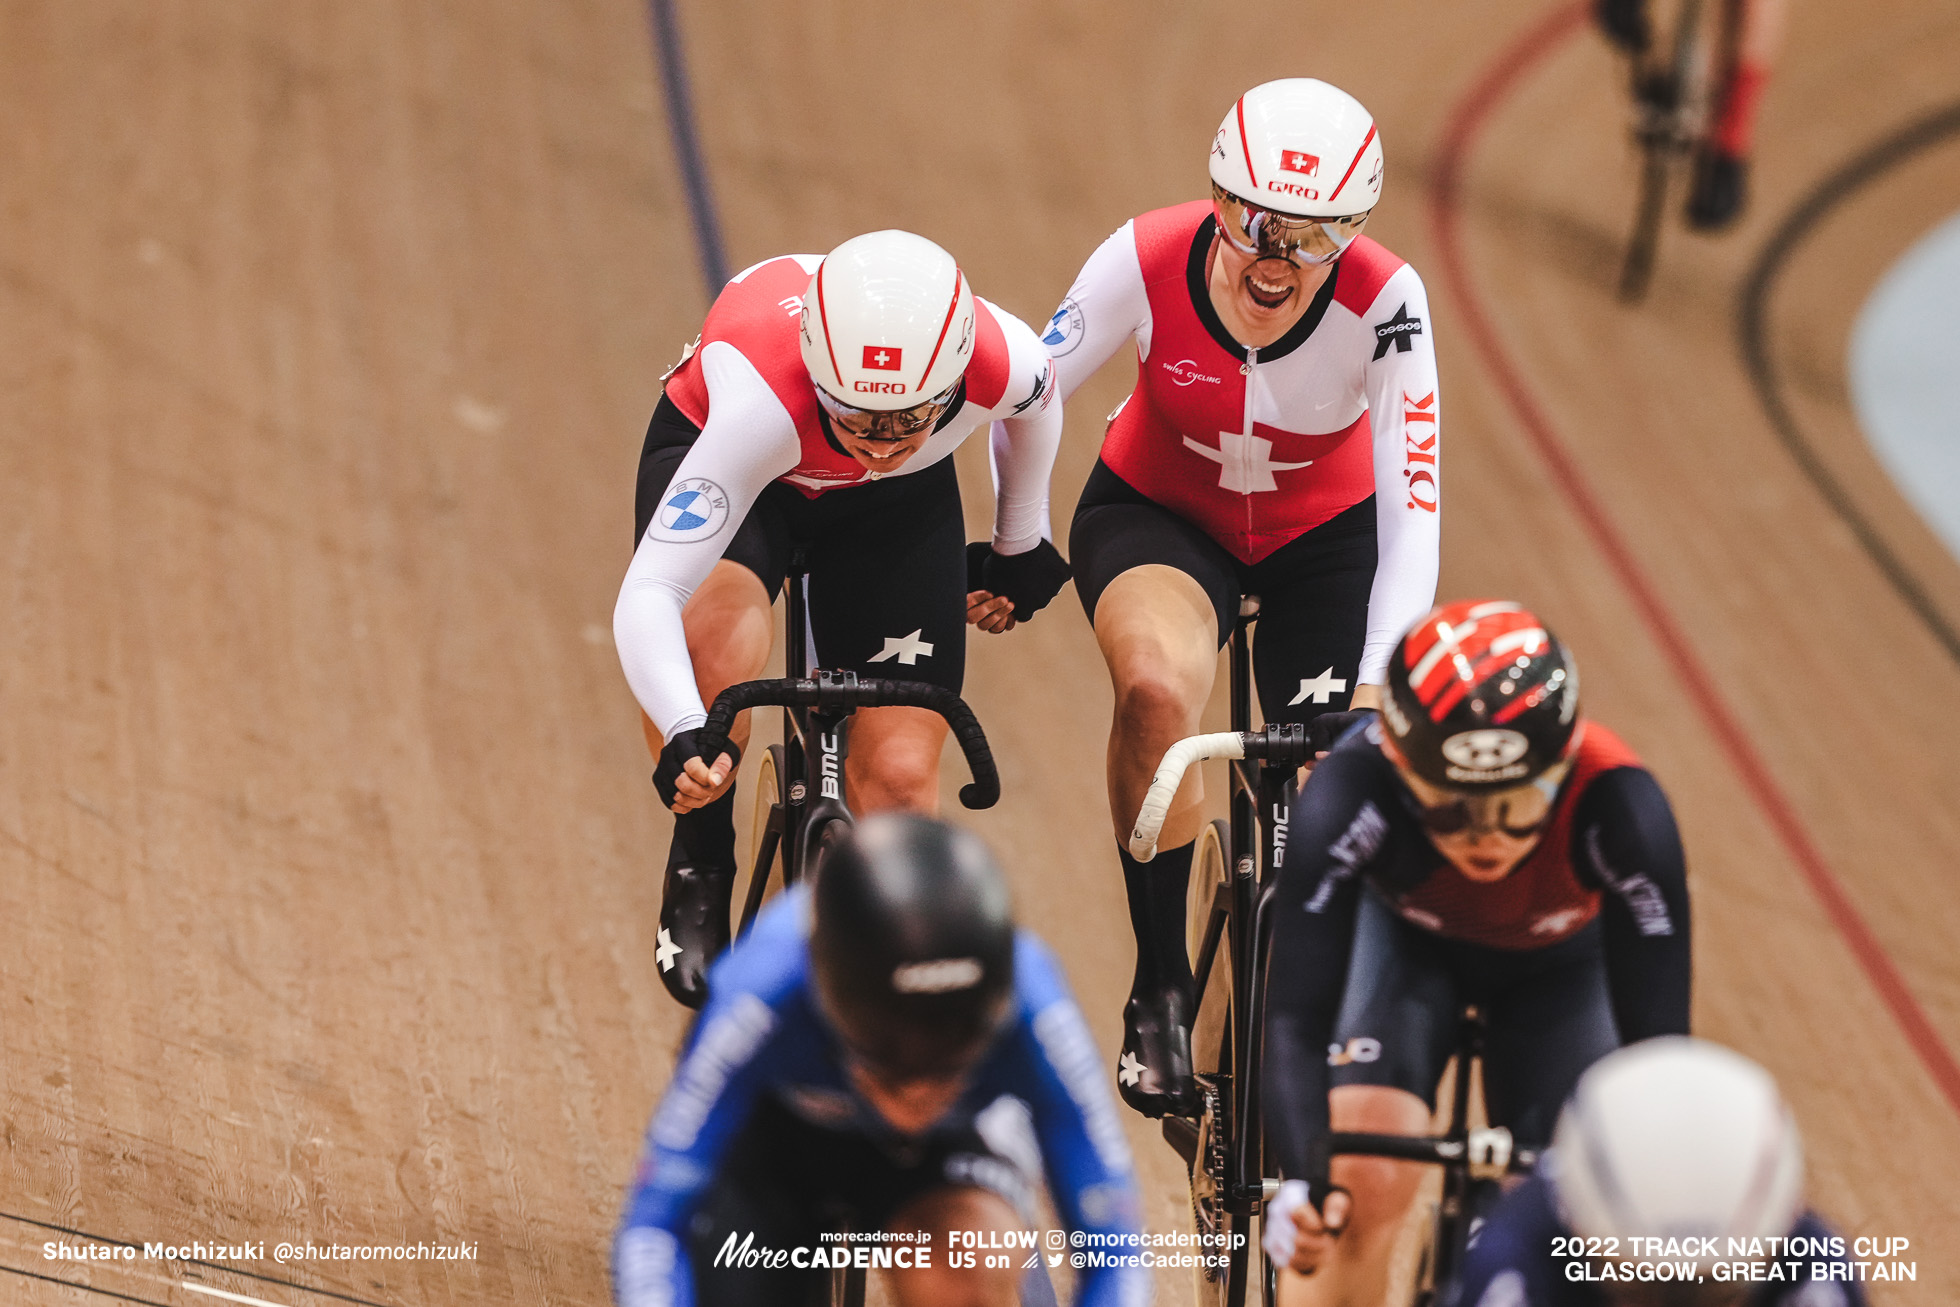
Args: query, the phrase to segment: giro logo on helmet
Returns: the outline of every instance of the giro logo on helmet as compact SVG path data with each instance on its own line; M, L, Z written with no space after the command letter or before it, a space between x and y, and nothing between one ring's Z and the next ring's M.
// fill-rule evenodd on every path
M902 394L907 390L903 382L868 381L860 379L853 382L853 388L857 393L874 394Z
M964 957L931 960L901 965L894 969L891 979L895 992L910 994L941 994L972 988L980 983L984 974L983 965L978 958Z
M1303 186L1291 182L1276 180L1269 180L1264 188L1271 192L1286 194L1305 200L1317 200L1321 198L1320 191L1316 188Z
M1479 729L1454 734L1443 741L1439 749L1449 764L1445 772L1451 779L1469 782L1495 781L1523 775L1527 769L1519 762L1531 748L1528 738L1519 732L1506 729Z

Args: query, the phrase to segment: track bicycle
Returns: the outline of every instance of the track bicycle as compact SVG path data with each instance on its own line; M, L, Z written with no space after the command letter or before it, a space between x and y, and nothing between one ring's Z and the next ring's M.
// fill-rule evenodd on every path
M764 749L758 771L751 868L737 934L747 934L773 882L787 888L815 872L826 852L854 823L842 791L849 746L849 719L860 707L905 706L928 708L946 719L974 778L959 791L962 805L974 810L992 807L1001 795L998 772L983 730L968 705L953 691L928 683L861 678L848 671L808 670L812 647L804 583L808 565L803 549L793 550L786 583L786 677L738 683L717 696L701 729L710 741L726 741L738 713L752 708L783 707L783 742ZM867 1273L854 1265L832 1271L827 1301L840 1307L864 1307ZM1025 1280L1021 1296L1026 1307L1053 1307L1056 1297L1044 1269Z
M1281 724L1250 730L1251 690L1248 632L1259 611L1259 597L1245 595L1229 642L1231 731L1192 736L1171 746L1155 774L1128 844L1134 857L1151 860L1163 820L1190 764L1209 759L1230 760L1230 817L1206 825L1194 850L1188 936L1199 1004L1192 1034L1192 1057L1203 1105L1198 1118L1165 1116L1161 1132L1187 1164L1196 1233L1226 1255L1223 1265L1197 1268L1197 1301L1205 1307L1245 1307L1257 1266L1260 1302L1277 1301L1276 1269L1260 1249L1253 1222L1281 1184L1265 1174L1258 1096L1264 964L1258 916L1263 894L1283 854L1299 768L1312 760L1317 748L1303 725ZM1337 1132L1328 1135L1327 1154L1383 1157L1434 1164L1444 1170L1443 1189L1417 1270L1413 1307L1434 1307L1457 1273L1473 1222L1480 1213L1479 1186L1535 1165L1536 1151L1515 1147L1506 1128L1469 1128L1470 1066L1481 1058L1485 1021L1473 1006L1460 1018L1450 1124L1440 1136L1411 1136ZM1327 1158L1320 1158L1309 1181L1315 1193L1326 1193Z
M999 800L999 775L983 730L969 707L951 690L928 683L861 678L849 671L809 671L811 645L804 583L808 561L800 548L792 552L786 587L786 677L737 683L718 695L701 730L710 740L726 740L740 711L769 706L783 707L783 741L763 750L757 775L751 868L736 935L747 933L772 883L791 886L814 871L822 855L853 822L843 794L844 769L849 749L849 718L860 708L890 706L926 707L946 719L975 779L960 790L960 800L967 809L987 809Z
M1640 182L1633 227L1621 269L1618 292L1623 303L1639 303L1649 286L1668 197L1702 143L1712 118L1716 87L1718 38L1710 14L1728 7L1729 0L1680 0L1670 41L1653 43L1632 60L1633 138L1640 155Z
M1433 1208L1416 1270L1412 1307L1439 1307L1458 1277L1470 1237L1505 1176L1527 1173L1537 1164L1539 1150L1518 1146L1507 1127L1470 1127L1471 1066L1481 1064L1486 1021L1479 1007L1467 1004L1459 1014L1449 1125L1441 1135L1419 1136L1334 1131L1325 1136L1326 1158L1314 1158L1309 1184L1314 1193L1327 1193L1327 1159L1336 1156L1368 1156L1429 1164L1442 1168L1442 1191Z
M1260 998L1257 913L1259 899L1282 854L1298 769L1313 757L1305 726L1274 723L1252 730L1249 630L1260 612L1259 596L1244 595L1228 645L1230 731L1191 737L1172 746L1155 775L1129 842L1132 855L1148 862L1171 801L1191 763L1214 758L1231 759L1229 817L1204 826L1195 847L1187 921L1197 1003L1192 1033L1192 1060L1203 1106L1198 1118L1165 1116L1162 1134L1188 1165L1195 1230L1225 1263L1196 1269L1200 1304L1244 1307L1254 1257L1261 1272L1263 1302L1274 1301L1273 1270L1258 1251L1252 1224L1267 1194L1258 1121Z

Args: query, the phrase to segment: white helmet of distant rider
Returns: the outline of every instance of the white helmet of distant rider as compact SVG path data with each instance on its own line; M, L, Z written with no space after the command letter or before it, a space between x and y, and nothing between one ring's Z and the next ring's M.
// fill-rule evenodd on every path
M1552 1174L1559 1210L1572 1234L1603 1239L1710 1237L1724 1250L1730 1238L1745 1240L1788 1235L1803 1210L1803 1158L1798 1128L1772 1077L1755 1062L1718 1044L1679 1035L1637 1042L1602 1059L1583 1075L1555 1126Z
M1383 177L1382 145L1372 115L1351 95L1317 79L1291 78L1267 82L1246 92L1228 110L1212 144L1209 167L1221 233L1245 254L1323 264L1338 258L1361 229L1380 196Z
M904 231L887 230L861 235L837 247L822 260L808 287L801 312L800 353L831 423L856 436L901 441L930 431L951 404L976 347L976 300L953 256L932 241Z

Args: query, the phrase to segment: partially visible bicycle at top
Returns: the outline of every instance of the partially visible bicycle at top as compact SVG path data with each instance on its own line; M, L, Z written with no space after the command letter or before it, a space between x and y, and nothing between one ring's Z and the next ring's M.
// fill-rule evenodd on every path
M1650 282L1668 200L1683 172L1689 177L1684 216L1691 227L1716 232L1733 224L1745 209L1756 113L1782 37L1788 0L1607 0L1594 0L1595 16L1606 37L1629 56L1633 103L1633 136L1641 156L1641 177L1633 227L1620 274L1619 294L1627 303L1643 299Z

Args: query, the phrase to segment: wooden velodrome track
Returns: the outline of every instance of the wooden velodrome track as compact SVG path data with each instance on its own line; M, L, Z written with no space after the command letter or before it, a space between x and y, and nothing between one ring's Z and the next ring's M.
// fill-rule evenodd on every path
M614 1213L683 1023L656 980L652 950L665 831L608 623L628 549L633 461L661 374L706 307L640 4L632 0L0 1L0 1256L7 1302L110 1302L39 1275L161 1304L214 1303L180 1279L281 1303L603 1303ZM983 294L1038 323L1096 242L1134 212L1203 194L1203 153L1221 108L1253 82L1305 72L1347 86L1378 114L1390 163L1374 234L1426 273L1447 394L1444 594L1508 593L1539 605L1582 656L1591 708L1641 750L1675 798L1696 879L1699 1028L1767 1062L1803 1120L1815 1200L1853 1233L1911 1237L1920 1280L1874 1300L1943 1305L1960 1299L1960 1092L1949 1077L1960 1036L1959 667L1861 551L1765 422L1731 341L1736 288L1771 225L1828 168L1954 95L1960 16L1932 0L1802 3L1763 117L1757 208L1740 232L1716 242L1670 234L1650 304L1625 311L1608 292L1631 189L1616 65L1588 33L1550 28L1533 61L1505 54L1547 14L1534 3L1298 5L1287 18L1217 5L717 5L681 9L708 162L734 264L895 224L955 250ZM975 819L1014 869L1024 915L1059 945L1105 1049L1114 1050L1131 949L1102 806L1106 682L1081 610L1068 595L1027 629L972 642L969 688L1008 776L1001 807ZM1923 229L1960 205L1960 144L1926 151L1843 206L1789 263L1767 305L1784 386L1825 460L1949 618L1960 621L1960 576L1863 452L1843 397L1844 332L1871 280ZM92 1268L42 1259L50 1226L132 1241L264 1242L263 1256ZM1128 370L1114 365L1082 391L1055 483L1063 523ZM473 1243L474 1261L278 1265L274 1244ZM1156 1227L1185 1222L1181 1169L1145 1122L1132 1121ZM1545 454L1551 438L1596 499L1589 511ZM1465 98L1493 63L1507 71L1468 121ZM975 523L983 461L963 456ZM1434 206L1438 175L1457 178L1454 209Z

